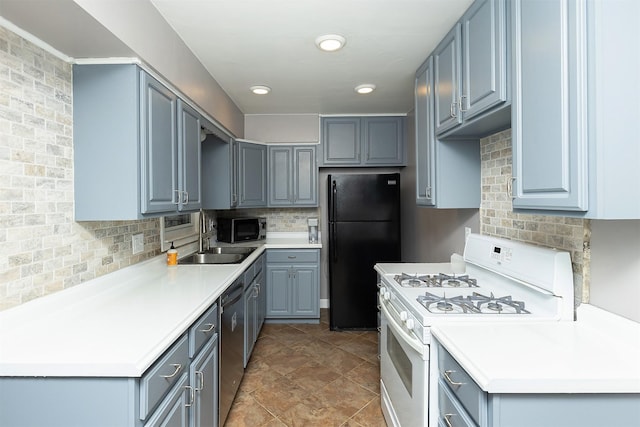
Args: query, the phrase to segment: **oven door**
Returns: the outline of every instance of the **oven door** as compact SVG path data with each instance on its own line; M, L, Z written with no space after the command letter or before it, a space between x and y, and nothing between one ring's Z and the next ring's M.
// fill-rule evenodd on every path
M389 426L400 427L408 427L427 426L428 402L429 346L421 343L414 334L404 327L396 310L393 306L381 298L380 304L381 308L381 353L380 357L381 375L381 404L386 421Z

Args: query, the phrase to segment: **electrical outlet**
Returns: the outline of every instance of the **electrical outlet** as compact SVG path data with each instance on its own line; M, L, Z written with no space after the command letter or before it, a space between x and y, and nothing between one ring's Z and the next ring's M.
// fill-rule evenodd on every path
M139 233L132 236L132 250L133 254L137 254L143 252L144 250L144 237L143 233Z
M471 228L469 227L465 227L464 231L465 233L465 241L466 241L468 237L471 233Z

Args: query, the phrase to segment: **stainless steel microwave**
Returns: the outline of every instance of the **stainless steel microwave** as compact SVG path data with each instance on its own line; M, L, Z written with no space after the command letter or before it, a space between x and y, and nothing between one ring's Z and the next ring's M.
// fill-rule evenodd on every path
M256 240L262 240L266 239L266 218L258 217L242 217L238 218L217 218L217 240L221 242L234 243Z

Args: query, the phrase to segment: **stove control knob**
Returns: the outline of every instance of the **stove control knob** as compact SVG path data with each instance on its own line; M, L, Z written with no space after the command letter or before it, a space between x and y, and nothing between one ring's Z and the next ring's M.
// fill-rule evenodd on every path
M408 317L408 315L406 311L401 311L400 314L400 319L404 322L406 322Z
M384 296L384 299L388 301L389 299L390 301L391 296L389 292L385 292L383 298Z
M381 295L384 295L387 291L386 287L382 286L381 288L380 286L380 291Z
M408 329L412 330L414 326L414 321L412 318L408 318L405 323Z

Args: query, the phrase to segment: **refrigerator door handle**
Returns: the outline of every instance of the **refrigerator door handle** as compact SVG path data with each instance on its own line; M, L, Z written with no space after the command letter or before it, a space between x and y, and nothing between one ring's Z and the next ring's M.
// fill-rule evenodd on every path
M332 183L332 194L331 207L331 211L330 215L331 215L330 221L334 222L335 220L336 222L336 213L337 209L336 205L337 201L337 184L335 180Z
M336 214L337 206L336 208L337 196L337 184L334 179L332 182L332 190L331 211L331 240L330 244L332 249L333 255L333 261L337 262L338 258L337 251L337 237L336 232L337 228L336 223Z

